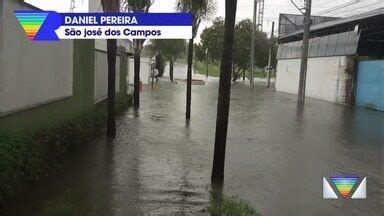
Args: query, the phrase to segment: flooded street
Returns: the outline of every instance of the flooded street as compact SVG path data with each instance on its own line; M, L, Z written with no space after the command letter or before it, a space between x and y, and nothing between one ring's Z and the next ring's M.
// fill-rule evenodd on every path
M264 83L259 83L252 91L242 81L232 84L232 94L227 147L224 192L227 196L234 196L247 201L263 215L344 215L383 216L384 189L383 163L384 114L380 112L344 106L318 100L308 99L304 110L298 110L296 106L296 96L277 92L264 88ZM193 85L192 90L192 115L190 123L185 120L185 94L186 86L184 82L171 83L166 80L160 81L152 91L147 85L141 95L141 107L137 110L131 108L118 119L117 130L117 138L112 142L107 141L102 135L93 142L78 148L63 158L63 162L54 173L34 184L16 199L9 209L9 215L180 215L201 215L208 214L211 166L213 153L218 85L217 79L211 77L205 85ZM322 195L322 178L341 174L351 174L367 177L367 200L323 200ZM176 78L185 78L185 67L176 67Z

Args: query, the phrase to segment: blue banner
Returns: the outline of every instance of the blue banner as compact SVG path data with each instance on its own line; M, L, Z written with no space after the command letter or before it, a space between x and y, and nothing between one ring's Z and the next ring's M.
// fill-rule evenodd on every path
M192 15L189 13L59 13L52 11L15 11L14 13L30 40L39 41L44 41L66 39L100 39L151 38L155 39L159 38L186 39L191 38L192 32Z
M128 25L151 26L192 26L192 15L188 13L62 13L62 22L61 20L62 25L79 26L77 25L84 26L90 25L93 26L97 25L106 26L120 26ZM80 22L80 24L76 23Z

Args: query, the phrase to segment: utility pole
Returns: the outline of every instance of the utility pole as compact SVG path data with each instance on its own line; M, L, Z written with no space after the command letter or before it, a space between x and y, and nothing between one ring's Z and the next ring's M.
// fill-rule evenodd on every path
M151 82L151 90L155 89L154 88L154 82L155 76L154 71L155 73L154 68L155 70L155 64L151 62L150 65Z
M208 65L209 64L208 60L209 62L208 49L206 49L206 78L208 78L208 74L209 72Z
M300 104L304 104L305 102L305 92L306 84L307 68L308 58L309 38L310 34L311 14L311 6L312 0L304 0L305 5L304 24L303 42L302 49L302 56L301 61L300 76L298 94L298 103Z
M194 54L194 59L193 57L194 61L193 70L194 70L194 74L196 74L196 54ZM196 52L196 51L195 50L195 52Z
M272 28L270 40L270 46L269 53L268 66L267 83L267 88L271 87L270 86L271 70L272 53L273 43L274 32L274 28L275 22L272 22Z
M255 43L256 25L257 7L257 0L254 0L254 12L253 16L252 31L251 51L250 64L251 69L250 80L250 88L253 89L254 87L254 73L255 55Z
M261 32L263 31L263 25L264 9L264 0L258 0L258 7L257 24L257 30Z
M70 5L70 12L73 13L75 8L75 0L71 0Z

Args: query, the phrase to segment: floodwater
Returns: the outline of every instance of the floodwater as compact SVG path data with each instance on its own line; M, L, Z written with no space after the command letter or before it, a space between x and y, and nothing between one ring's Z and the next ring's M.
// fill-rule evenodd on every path
M296 106L296 96L275 92L259 83L252 91L240 81L232 85L231 107L227 148L224 193L246 201L264 215L292 215L296 216L319 215L343 215L382 216L384 188L383 171L383 136L384 113L364 109L348 107L318 100L308 99L304 110L298 110ZM193 86L192 95L192 118L190 122L185 121L185 84L162 81L155 85L153 92L148 86L141 94L141 108L135 111L132 107L117 120L117 138L112 142L107 141L102 135L93 142L78 148L63 158L60 167L49 176L32 185L9 206L9 215L201 215L208 214L210 182L214 139L218 84L217 79L210 78L205 85ZM322 178L342 174L367 176L367 200L323 200L322 195ZM179 67L176 74L179 78L184 77L185 67Z

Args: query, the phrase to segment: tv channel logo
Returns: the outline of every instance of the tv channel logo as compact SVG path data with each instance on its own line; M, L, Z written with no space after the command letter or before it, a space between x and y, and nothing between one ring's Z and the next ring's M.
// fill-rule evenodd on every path
M323 199L336 199L340 198L349 199L366 199L367 195L366 189L367 187L367 181L366 177L361 178L357 176L331 176L328 181L326 177L323 177Z

